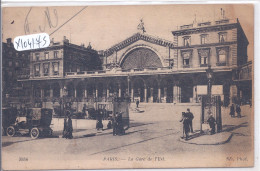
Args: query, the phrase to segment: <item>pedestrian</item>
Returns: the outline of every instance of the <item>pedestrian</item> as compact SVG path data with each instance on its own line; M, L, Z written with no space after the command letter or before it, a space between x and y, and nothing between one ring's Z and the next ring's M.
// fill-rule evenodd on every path
M215 134L215 123L216 121L212 114L211 114L207 121L208 122L211 129L210 133L211 135Z
M109 121L107 125L107 129L111 129L112 127L112 122L109 118Z
M101 111L96 111L97 113L96 117L97 117L96 125L96 129L98 130L102 129L103 130L102 116L102 111L100 110Z
M185 131L184 126L184 124L182 123L182 137L180 138L184 138ZM182 112L182 116L180 122L183 122L184 118L185 116L185 112Z
M85 103L82 110L83 115L84 113L85 118L86 118L90 117L88 115L87 105Z
M139 99L137 99L136 102L136 108L138 108L140 101L139 103Z
M73 138L72 131L73 133L73 129L71 115L68 115L68 120L67 133L66 139L69 138L67 139L72 139Z
M66 138L66 136L68 124L66 116L64 118L64 123L63 134L62 138Z
M188 121L191 133L193 133L193 130L192 121L194 118L194 117L193 113L191 113L189 108L187 108L187 113Z
M113 117L112 121L113 129L113 136L117 135L118 133L118 129L117 124L118 126L117 122L118 112L116 112L116 113Z
M179 121L183 123L183 139L184 137L184 133L185 135L185 140L188 140L189 136L190 128L189 122L189 118L187 114L188 113L182 112L182 119Z
M235 113L235 108L233 103L230 108L230 113L231 117L234 117Z
M236 109L237 117L240 118L241 118L241 110L240 105L237 104Z

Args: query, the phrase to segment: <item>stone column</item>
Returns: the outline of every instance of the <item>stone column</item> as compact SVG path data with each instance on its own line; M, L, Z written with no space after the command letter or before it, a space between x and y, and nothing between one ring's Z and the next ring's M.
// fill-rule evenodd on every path
M108 87L106 92L107 98L109 98L109 89Z
M193 102L196 103L197 101L197 86L193 86Z
M178 100L179 98L178 102L181 103L181 96L182 98L181 91L181 87L178 86Z
M144 90L144 102L148 103L147 102L147 87L145 85Z
M153 88L150 88L150 92L151 98L150 97L152 104L153 102Z
M63 88L60 88L60 98L64 97L63 96Z
M167 89L168 88L164 87L164 100L166 104L167 102Z
M118 90L119 94L118 92L118 97L121 97L121 86L119 84L119 92Z
M175 103L179 103L179 97L178 86L174 85L173 88L173 102Z
M133 103L134 101L134 90L135 89L131 88L131 99Z
M161 88L159 86L158 91L158 99L160 100L158 100L160 104L161 100Z
M87 98L87 88L85 88L84 91L84 98Z
M53 88L51 86L50 91L50 98L53 98Z
M78 89L74 88L74 97L77 98L77 90Z
M96 98L98 98L98 90L97 87L95 91L96 91L95 95L96 93Z

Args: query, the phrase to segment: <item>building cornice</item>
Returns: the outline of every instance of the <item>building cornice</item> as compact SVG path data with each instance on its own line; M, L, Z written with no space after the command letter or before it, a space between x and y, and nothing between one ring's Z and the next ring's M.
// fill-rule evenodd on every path
M175 36L187 35L192 34L201 33L212 32L228 30L239 27L237 23L231 23L233 24L217 25L210 26L204 27L199 27L187 29L182 30L172 31L172 34Z
M173 50L174 46L174 43L170 41L166 40L156 37L151 36L146 34L138 33L136 33L136 34L113 46L105 51L104 52L104 56L108 56L112 55L115 51L118 51L135 42L139 40L143 40L147 42L148 42L162 46L172 48Z
M178 46L173 48L176 49L185 49L200 48L206 48L210 47L214 46L212 47L220 46L224 46L228 45L237 44L237 41L232 41L228 42L216 43L204 44L192 45L188 47L184 46Z

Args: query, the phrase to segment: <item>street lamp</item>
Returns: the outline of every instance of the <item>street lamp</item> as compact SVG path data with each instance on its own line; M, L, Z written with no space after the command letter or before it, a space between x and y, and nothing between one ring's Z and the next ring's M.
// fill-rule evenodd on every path
M206 73L208 81L207 90L207 102L209 106L208 113L208 117L211 113L212 114L211 108L212 106L211 92L212 82L213 74L213 70L212 70L210 65L208 65L208 69L206 69Z

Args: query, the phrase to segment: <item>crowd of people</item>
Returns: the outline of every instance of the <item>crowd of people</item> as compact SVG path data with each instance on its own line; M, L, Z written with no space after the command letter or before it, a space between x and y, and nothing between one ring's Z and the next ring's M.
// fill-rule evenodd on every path
M113 136L118 135L124 135L125 133L123 122L122 112L117 112L111 117L110 118L107 127L109 129L113 129ZM73 138L73 134L72 136L73 131L72 120L71 118L70 105L66 106L66 115L64 119L64 123L63 134L62 138L71 139ZM96 128L98 131L101 130L103 131L103 122L102 124L103 115L102 110L99 110L96 115Z
M182 137L180 138L185 138L185 140L188 140L190 136L190 132L191 133L195 132L193 130L192 122L194 118L194 117L193 113L191 113L189 108L188 107L186 112L182 112L182 117L180 121L180 123L181 121L183 126L182 128L183 132L182 133ZM210 129L210 134L212 135L216 133L215 126L216 128L216 121L213 115L211 113L208 119L207 120L208 125L209 123Z

